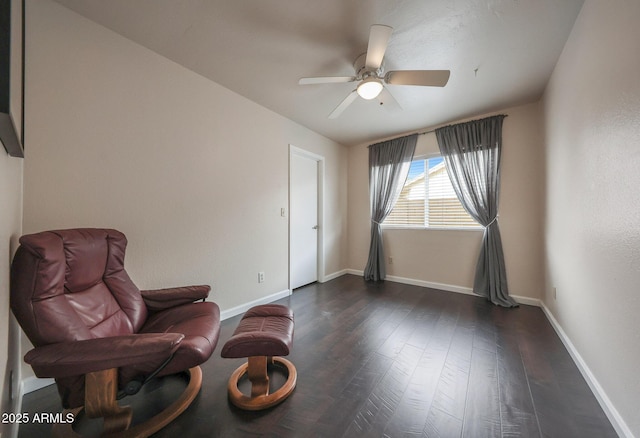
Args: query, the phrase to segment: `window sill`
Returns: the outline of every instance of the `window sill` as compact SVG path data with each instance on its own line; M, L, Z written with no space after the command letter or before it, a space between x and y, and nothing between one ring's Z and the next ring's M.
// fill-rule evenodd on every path
M382 229L387 230L413 230L436 231L473 231L480 232L484 231L484 227L479 226L477 227L431 227L409 226L387 225L382 224Z

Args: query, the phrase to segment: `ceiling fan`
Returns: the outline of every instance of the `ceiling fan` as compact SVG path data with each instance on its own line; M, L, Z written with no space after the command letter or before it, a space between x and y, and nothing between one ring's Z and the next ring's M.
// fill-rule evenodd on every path
M355 76L317 77L309 77L298 80L300 85L335 83L358 82L357 86L329 115L329 119L337 118L358 96L367 100L378 99L381 104L388 104L399 107L392 95L385 89L384 84L393 85L407 85L443 87L447 84L450 74L450 70L400 70L384 72L383 60L393 28L389 26L376 24L371 26L367 52L359 56L354 62Z

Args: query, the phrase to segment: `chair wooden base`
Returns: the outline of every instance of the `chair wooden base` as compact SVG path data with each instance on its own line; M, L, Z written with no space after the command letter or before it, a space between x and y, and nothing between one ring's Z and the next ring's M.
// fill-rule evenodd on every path
M117 387L117 369L113 369L87 374L85 380L85 406L78 408L65 410L63 414L66 419L66 414L73 414L75 419L84 410L86 415L90 418L104 418L103 436L122 438L141 438L149 436L167 425L188 408L199 392L202 384L202 372L199 366L189 369L190 378L189 383L178 399L161 412L144 422L131 427L132 411L128 406L120 407L116 401ZM73 424L56 424L53 428L53 436L63 438L82 437L73 430Z
M231 376L228 383L228 392L230 401L239 408L247 410L261 410L269 408L278 404L285 400L293 391L296 385L297 377L297 372L295 367L289 360L279 357L253 356L248 358L248 361L235 370ZM284 367L288 373L288 377L285 383L276 391L269 395L269 378L267 374L267 362ZM251 390L251 397L244 395L238 388L238 382L246 372L252 385Z

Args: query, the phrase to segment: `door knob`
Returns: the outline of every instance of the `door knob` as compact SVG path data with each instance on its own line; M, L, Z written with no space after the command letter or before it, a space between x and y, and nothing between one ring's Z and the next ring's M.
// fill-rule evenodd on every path
M317 230L319 227L320 226L316 225L312 227L312 229Z

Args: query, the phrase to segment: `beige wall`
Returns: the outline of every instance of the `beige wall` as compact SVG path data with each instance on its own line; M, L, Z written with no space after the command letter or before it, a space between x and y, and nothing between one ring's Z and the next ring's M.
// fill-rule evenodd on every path
M342 235L346 230L346 151L344 147L314 133L50 1L28 2L26 123L29 140L25 161L24 233L47 229L89 226L118 228L129 238L126 265L129 273L141 289L195 283L208 283L214 287L210 298L226 309L288 290L288 218L280 216L280 209L288 206L288 154L290 143L326 157L325 216L325 275L344 269L346 249ZM257 271L265 271L266 282L257 284Z
M0 405L0 412L10 412L14 407L15 400L11 400L10 387L10 377L13 370L13 396L17 394L17 384L20 380L20 352L18 331L9 309L9 281L10 263L18 243L18 239L21 234L22 206L22 181L23 159L9 157L0 144L0 286L0 379L1 400ZM0 425L0 432L7 429L11 425Z
M633 434L640 437L640 417L638 409L640 398L640 381L638 370L640 359L640 220L640 83L640 3L586 1L546 90L544 98L547 168L546 244L547 286L544 302L562 327L589 369ZM553 298L552 287L557 287L557 299Z
M9 412L15 408L16 400L11 398L18 394L21 366L19 332L17 325L10 311L9 302L9 288L10 266L13 255L18 245L18 239L21 235L22 215L22 188L23 160L19 158L12 158L7 155L4 147L0 145L0 293L0 379L1 398L0 403L0 412ZM11 425L0 424L0 432L4 430L8 431ZM11 387L10 378L14 378Z
M23 159L9 157L0 142L0 380L0 412L11 412L18 409L17 403L18 387L20 380L21 362L19 332L16 322L10 312L9 301L9 276L11 259L18 245L18 239L21 234L22 218L22 193ZM18 82L12 80L11 99L11 109L16 125L20 127L21 107L19 98L20 94L20 87ZM19 52L20 47L18 37L21 29L14 26L12 30L12 51ZM0 424L0 435L9 436L17 430L15 425L7 424ZM11 73L14 78L20 70L19 66L20 62L19 57L12 57ZM12 10L15 21L19 22L19 16L20 6L18 1L13 0Z
M504 122L500 205L499 212L509 287L512 295L535 299L540 298L544 284L542 257L542 234L541 217L543 186L543 154L539 104L535 103L505 110L501 112L508 115ZM472 287L476 261L482 236L482 230L441 230L385 229L384 240L386 255L393 257L393 264L388 266L387 275L427 283L433 283L448 286L452 290L467 290ZM370 239L368 184L368 153L367 144L349 148L349 225L348 229L349 247L349 268L362 272L366 264ZM418 136L416 155L439 153L434 133Z

